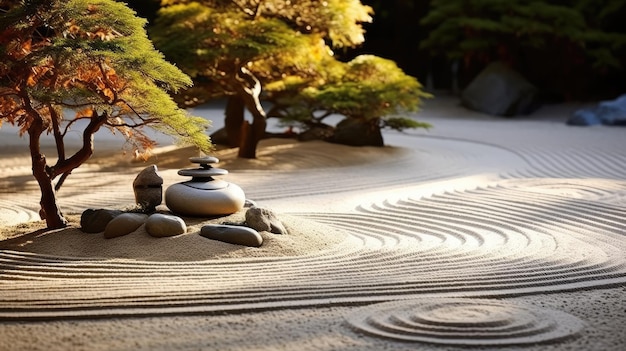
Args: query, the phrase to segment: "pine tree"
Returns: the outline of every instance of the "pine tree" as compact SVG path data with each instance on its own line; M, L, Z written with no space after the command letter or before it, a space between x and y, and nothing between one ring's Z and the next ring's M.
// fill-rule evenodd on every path
M189 86L192 80L155 50L144 29L145 20L136 17L134 12L121 3L111 0L27 0L18 2L4 2L0 19L0 120L18 126L21 134L28 134L33 173L41 190L41 217L46 220L48 228L60 228L67 224L57 204L55 194L72 171L81 165L92 155L94 134L103 127L122 134L137 154L146 154L155 144L144 132L143 127L151 127L176 137L183 143L192 144L207 152L212 146L205 132L209 122L201 118L190 116L176 105L168 93ZM64 139L80 119L88 122L82 131L82 146L74 154L67 154ZM44 133L52 134L56 145L56 160L52 165L40 147L40 139ZM68 110L74 110L75 116L65 116Z

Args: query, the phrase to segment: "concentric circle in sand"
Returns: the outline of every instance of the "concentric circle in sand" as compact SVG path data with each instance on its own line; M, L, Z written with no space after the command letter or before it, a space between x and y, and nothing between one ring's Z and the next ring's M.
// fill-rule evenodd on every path
M376 337L399 341L422 342L451 345L521 345L552 341L574 336L584 327L584 323L576 317L557 310L496 300L474 299L448 299L436 298L430 299L402 300L371 305L357 309L346 317L349 325L357 331Z

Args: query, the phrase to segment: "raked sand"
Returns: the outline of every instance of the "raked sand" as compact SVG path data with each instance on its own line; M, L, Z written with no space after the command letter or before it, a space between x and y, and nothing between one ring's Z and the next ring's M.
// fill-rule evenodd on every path
M208 222L241 221L241 214L213 219L187 218L188 234L165 239L150 238L142 228L127 236L108 240L100 234L84 234L78 227L79 214L86 208L118 207L133 204L132 180L141 169L155 163L167 185L186 180L175 173L180 168L193 166L186 159L197 154L191 149L169 146L166 140L147 164L123 157L117 140L103 135L93 160L74 172L59 193L59 202L73 225L63 230L42 233L37 214L38 193L22 143L5 125L0 133L0 350L468 350L602 350L623 350L626 346L626 137L624 128L566 126L564 122L577 105L545 106L531 116L513 119L490 117L459 108L453 98L440 97L427 102L418 119L433 123L432 131L386 132L384 148L357 148L317 142L298 143L276 139L262 141L258 160L238 160L231 149L214 152L230 174L224 178L241 186L249 199L280 214L291 234L285 236L262 233L266 241L261 248L244 248L199 237L200 226ZM205 107L194 112L219 121L221 111Z

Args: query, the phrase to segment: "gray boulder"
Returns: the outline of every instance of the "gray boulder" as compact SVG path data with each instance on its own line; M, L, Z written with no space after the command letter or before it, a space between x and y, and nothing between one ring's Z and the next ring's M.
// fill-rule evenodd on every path
M144 214L136 213L124 213L117 216L110 221L107 225L104 232L104 238L113 238L126 235L131 233L138 229L142 224L144 224L148 216Z
M114 218L125 212L120 210L100 209L86 209L81 215L80 223L82 231L88 233L99 233L104 231L108 223Z
M151 165L140 172L135 179L133 183L133 187L135 195L136 203L145 210L150 211L154 211L157 206L161 204L163 191L162 187L163 183L163 178L158 173L157 165Z
M258 231L266 231L277 234L287 234L287 231L282 222L278 218L275 213L268 209L256 207L252 207L247 210L245 214L245 218L247 226L252 228Z
M585 126L598 125L602 123L602 122L597 113L595 108L587 108L583 109L580 109L573 112L566 122L566 124L576 126Z
M156 237L167 237L174 236L186 233L187 229L186 224L182 218L176 216L156 213L149 216L145 223L145 228L149 235Z
M461 101L462 105L470 109L492 115L501 116L507 116L526 115L531 113L539 107L538 100L538 90L517 72L500 62L494 62L488 66L466 87L461 96Z
M260 247L263 242L262 236L255 230L248 227L232 225L206 225L201 228L200 235L206 238L220 241L232 244L254 247Z

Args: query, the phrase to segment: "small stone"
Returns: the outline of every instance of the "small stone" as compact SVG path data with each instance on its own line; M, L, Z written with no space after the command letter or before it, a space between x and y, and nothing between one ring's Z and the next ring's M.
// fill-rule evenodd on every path
M126 235L131 233L138 229L142 224L144 224L148 216L144 214L134 213L122 213L111 220L107 225L104 232L104 238L113 238Z
M86 209L81 215L80 223L82 231L88 233L99 233L104 231L108 223L114 218L118 216L124 212L119 210L101 209Z
M156 237L167 237L174 236L186 233L187 229L186 224L182 218L176 216L156 213L149 216L145 223L145 228L149 235Z
M256 207L252 207L247 210L245 215L246 223L248 226L258 231L267 231L276 234L287 234L287 231L282 222L278 218L271 210L263 208Z
M163 191L162 187L163 179L158 173L157 165L151 165L140 172L135 179L133 183L133 187L135 195L136 203L148 211L154 211L157 206L161 204L163 195Z
M219 159L215 157L211 156L200 156L196 157L190 157L189 160L192 164L193 163L204 165L219 163Z
M254 229L242 226L230 225L206 225L201 228L200 235L206 238L239 245L255 247L260 247L263 242L262 236Z
M184 176L188 176L200 178L206 178L218 176L223 176L228 174L227 170L219 168L196 168L194 169L184 169L177 172L178 174Z

